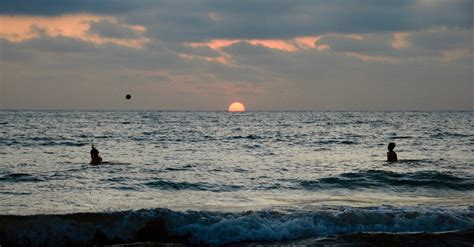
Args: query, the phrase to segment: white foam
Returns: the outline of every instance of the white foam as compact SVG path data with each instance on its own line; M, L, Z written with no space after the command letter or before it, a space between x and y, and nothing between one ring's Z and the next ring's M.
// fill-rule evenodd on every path
M328 236L344 233L375 232L434 232L474 229L474 210L470 208L463 209L415 208L365 208L335 207L308 211L300 211L282 212L271 210L253 211L237 213L229 213L198 211L177 212L166 209L149 209L136 211L104 213L77 215L40 215L21 217L0 216L2 223L0 227L0 242L10 242L35 246L46 244L60 246L70 243L79 244L85 244L93 238L98 229L110 239L118 238L124 241L135 241L136 233L150 221L160 219L164 221L169 234L176 236L188 236L187 241L196 244L215 244L238 243L244 241L280 241Z
M299 212L288 214L284 214L268 211L252 212L248 214L228 214L219 216L211 213L207 215L201 213L189 212L187 214L200 214L201 218L196 219L195 215L189 217L188 222L175 222L170 231L178 234L190 234L194 243L216 244L233 243L243 241L279 241L304 238L326 236L342 233L371 232L435 232L474 228L474 213L470 211L448 211L438 210L424 211L369 209L356 209L350 208L338 211Z

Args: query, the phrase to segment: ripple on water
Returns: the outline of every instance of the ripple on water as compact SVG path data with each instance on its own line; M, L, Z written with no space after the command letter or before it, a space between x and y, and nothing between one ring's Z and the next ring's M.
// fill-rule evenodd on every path
M465 191L474 190L474 178L470 177L462 177L453 175L446 172L430 171L422 171L407 173L399 173L390 171L378 170L368 170L357 172L345 173L332 177L326 177L315 180L305 180L299 181L300 186L306 189L318 189L327 187L346 188L369 188L392 189L395 187L408 187L412 188L421 187L431 189L447 189Z
M188 182L183 182L171 181L159 179L154 179L153 181L147 182L144 184L149 187L164 190L190 190L209 191L218 192L233 191L238 190L242 188L242 186L236 185L230 185L214 184L203 182L198 182L194 183Z
M0 181L7 182L39 182L46 181L42 178L31 174L26 173L10 173L0 177Z

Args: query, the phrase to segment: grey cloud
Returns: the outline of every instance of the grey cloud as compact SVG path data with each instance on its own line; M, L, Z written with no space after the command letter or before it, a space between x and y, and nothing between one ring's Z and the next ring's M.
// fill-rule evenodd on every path
M340 35L331 35L323 36L319 41L319 45L330 45L331 51L345 53L349 52L372 56L383 56L391 58L395 58L401 60L418 59L439 59L442 52L457 50L467 50L474 54L474 47L471 46L472 42L472 35L473 29L448 29L442 28L440 29L433 29L413 32L409 32L404 39L405 43L405 47L400 47L400 49L393 47L394 37L393 33L373 33L360 35L362 40L355 39L348 36Z
M78 39L62 36L53 37L47 36L40 36L40 37L27 40L23 42L19 43L20 49L28 49L33 51L38 50L46 52L53 52L58 54L73 53L86 53L93 52L97 50L94 46L91 46L89 42L86 42Z
M472 26L469 13L463 9L474 7L474 3L467 1L441 2L435 1L428 6L426 1L413 1L356 1L236 1L223 3L219 1L208 1L201 5L195 2L193 12L187 9L171 8L165 13L157 12L149 16L156 16L159 24L155 27L151 27L150 32L155 33L156 37L170 34L166 39L173 40L202 40L215 38L244 39L289 38L296 36L300 36L330 33L357 33L410 31L443 26L454 27L468 27ZM215 23L206 15L211 11L221 18ZM153 21L144 19L142 24L146 25ZM192 23L182 20L195 19ZM173 30L183 30L179 32Z
M317 1L233 1L227 2L206 0L198 1L100 1L40 1L27 5L28 1L20 1L16 8L12 1L0 1L0 12L14 14L56 15L67 13L89 12L116 16L119 23L130 25L143 25L148 29L144 35L152 40L139 49L106 43L99 45L77 39L59 36L50 38L43 30L35 29L38 38L16 43L0 38L3 90L0 103L5 107L48 107L129 109L122 101L124 92L133 92L137 109L216 109L218 105L233 97L240 98L264 109L332 110L371 109L413 110L472 109L472 55L460 61L446 62L439 59L440 51L458 49L472 49L472 21L466 9L473 7L472 1L455 0L449 1L388 0L352 1L337 0ZM325 35L319 43L330 45L332 49L324 52L308 49L292 52L286 52L244 42L237 43L221 49L232 57L231 66L201 59L184 59L180 54L204 57L218 57L219 53L207 47L188 47L182 42L203 41L218 38L288 38L327 33L358 33L365 38L361 41L345 38L340 35ZM100 22L94 24L90 31L109 37L135 37L126 26ZM374 61L362 61L354 57L345 56L344 52L355 52L367 55L396 57L399 62L385 63ZM408 47L398 50L391 47L394 31L408 31ZM420 2L433 3L428 7Z
M323 36L317 44L324 45L329 45L332 50L340 52L357 52L375 54L379 53L384 53L390 50L392 50L393 34L383 33L385 34L374 34L361 36L362 38L361 40L353 38L347 36L337 35L333 35Z
M193 48L185 47L179 50L181 51L187 53L185 54L201 56L202 57L215 58L220 56L220 54L210 48L206 46L202 46L204 47L195 47Z
M49 16L83 12L98 13L103 13L107 14L128 12L134 9L141 7L137 1L119 0L103 0L99 1L93 0L83 0L79 1L73 0L2 0L0 3L0 14L13 15L28 15Z
M338 35L331 35L320 40L321 44L327 44L332 47L330 51L324 52L305 50L291 53L245 43L236 44L222 49L234 58L235 63L260 68L270 74L290 80L311 80L316 75L317 79L343 78L348 81L357 78L369 77L374 74L378 74L382 71L387 71L387 66L394 66L398 64L411 64L415 67L420 65L427 66L441 66L455 68L456 66L449 63L445 66L440 56L440 49L416 41L427 35L432 39L432 31L409 33L407 38L408 46L399 50L392 47L393 35L388 33L364 35L364 40L356 40ZM345 56L346 51L369 56L381 56L396 59L396 63L383 64L378 61L361 61L357 58ZM470 49L469 44L460 42L457 46L448 46L452 49ZM438 37L450 37L450 30L438 30ZM472 53L464 62L465 67L471 65ZM469 36L470 30L464 30L460 36ZM403 68L410 72L410 66ZM396 78L400 76L395 74L390 76ZM433 43L444 43L440 40ZM355 75L353 71L361 71ZM378 80L385 80L381 76Z
M0 13L9 15L16 14L29 14L44 15L86 12L116 15L128 22L142 25L148 28L148 34L155 39L174 41L199 41L219 38L236 39L251 39L288 38L296 36L314 35L329 33L359 33L412 31L439 27L458 28L466 28L473 27L472 14L474 7L474 2L469 0L433 1L412 0L388 1L362 0L363 1L323 0L310 1L302 0L289 1L283 0L263 0L259 1L241 0L237 1L199 0L173 1L169 0L155 1L94 1L90 0L78 1L63 1L27 0L13 1L8 0L0 2ZM209 14L213 13L218 17L215 21Z
M78 39L61 36L42 36L25 41L16 43L3 39L0 44L2 49L1 59L3 63L15 61L20 62L25 65L44 68L53 72L60 67L76 67L82 69L91 67L117 69L123 68L125 66L135 69L159 69L172 68L179 65L180 60L174 52L168 49L162 44L158 42L143 49L139 49L121 46L111 43L107 43L99 45Z
M132 28L122 24L116 23L106 20L101 20L97 21L91 21L90 26L89 33L97 34L103 37L109 38L124 39L138 39L143 37L142 32L132 29Z
M139 108L166 109L213 109L231 96L218 86L227 85L240 89L237 96L263 109L283 109L332 110L371 109L375 110L392 109L417 109L421 110L446 109L470 109L471 68L428 60L422 63L411 61L402 63L388 64L373 62L362 62L335 52L321 52L310 50L289 53L241 42L225 49L233 56L235 65L230 67L215 62L181 59L177 50L168 43L155 41L141 49L128 48L109 44L98 46L86 43L93 52L63 52L47 48L41 42L62 42L62 37L51 37L22 44L2 41L2 71L6 90L2 98L2 105L6 107L40 107L53 108L57 106L68 108L127 109L121 101L125 92L132 92ZM34 60L20 61L4 57L5 52L11 54L11 50L28 51ZM171 75L184 76L176 78L155 73L166 69ZM101 99L98 105L90 102L97 102L97 98ZM57 94L49 94L54 89ZM188 100L183 101L180 95Z
M467 48L474 49L473 44L473 37L474 29L442 29L440 30L430 30L422 32L417 32L409 38L409 41L416 46L423 47L435 50L452 49Z
M15 44L8 40L1 38L0 39L0 60L3 64L7 61L13 63L21 63L25 61L38 62L41 60L35 58L37 58L37 57L33 55L31 51L26 49L20 49L18 45L19 44ZM0 71L3 72L3 67Z
M421 109L472 109L471 97L472 89L471 68L467 66L460 66L456 64L439 62L431 60L420 63L419 61L409 60L397 63L363 62L355 58L351 58L337 53L321 53L300 52L283 54L275 50L273 56L255 57L248 54L239 56L238 61L263 70L268 75L273 75L275 79L281 79L290 82L286 90L291 90L296 92L291 98L292 105L299 101L304 110L321 105L328 109L371 109L375 110L386 109Z
M49 66L47 65L59 66L67 64L69 62L64 58L74 53L84 55L99 51L96 47L87 42L73 38L61 36L53 37L40 35L42 36L21 42L15 43L5 39L0 39L0 59L4 64L10 62L22 64L26 65L37 64L40 66ZM53 63L45 63L43 56L51 53L56 55L51 57L64 61L62 63L57 64Z

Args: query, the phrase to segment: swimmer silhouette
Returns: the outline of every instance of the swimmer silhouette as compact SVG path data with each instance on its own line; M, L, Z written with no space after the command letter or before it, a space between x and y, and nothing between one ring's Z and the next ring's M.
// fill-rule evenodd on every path
M393 150L395 147L396 146L395 143L392 142L388 144L388 148L389 152L387 152L387 161L390 162L394 162L398 161L397 156L397 155Z
M102 158L99 156L99 152L92 144L92 148L90 152L91 155L91 159L90 164L93 165L97 165L101 163L102 162Z

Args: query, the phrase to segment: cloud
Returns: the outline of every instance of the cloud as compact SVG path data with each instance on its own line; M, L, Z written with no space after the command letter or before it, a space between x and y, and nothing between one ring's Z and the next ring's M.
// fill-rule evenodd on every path
M73 38L97 44L112 43L120 45L139 48L149 41L144 35L145 27L136 25L129 25L118 23L115 17L107 16L99 16L87 14L78 14L76 15L69 15L49 17L19 16L0 16L0 22L3 24L0 27L0 36L11 41L18 42L32 39L41 36L45 36L56 37L60 36Z
M396 49L402 49L408 47L408 45L409 45L407 41L408 33L404 32L406 33L394 33L394 39L392 43L392 47Z
M134 9L144 7L140 5L137 5L137 1L119 0L103 0L99 1L91 0L83 0L79 1L71 0L4 0L0 2L0 14L9 15L21 15L44 16L55 16L67 14L75 14L87 12L97 14L112 14L128 12ZM142 0L143 5L147 3Z
M229 100L243 101L261 110L282 110L421 109L472 109L472 63L474 55L472 44L473 25L468 9L473 7L472 1L411 0L391 1L366 0L362 1L328 0L302 1L265 0L257 1L246 0L230 1L198 0L173 1L169 0L147 1L11 1L0 1L0 37L2 84L0 105L4 108L58 108L129 109L132 105L121 101L125 92L134 94L134 106L138 109L172 109L195 110L225 109Z
M184 42L192 42L219 39L287 40L295 37L314 36L331 33L341 33L346 34L384 32L407 32L444 27L449 28L473 28L471 11L474 7L474 2L467 0L455 0L449 1L427 0L378 1L372 0L356 1L334 0L297 0L293 1L279 0L270 0L252 1L248 0L230 1L208 0L187 0L178 2L169 0L151 1L143 1L107 0L98 2L90 0L78 1L62 1L28 0L13 1L0 1L0 14L9 15L35 15L39 16L87 13L98 15L107 15L118 16L127 23L147 27L150 35L157 39Z
M318 44L320 37L314 36L315 37L307 36L305 37L297 37L288 40L270 39L265 40L257 39L241 40L237 39L231 40L221 40L217 39L204 42L197 42L185 43L185 45L194 49L205 48L215 51L215 53L220 55L216 58L206 58L210 61L216 61L228 65L232 65L232 57L228 52L232 53L239 49L239 53L246 52L257 54L265 53L266 49L272 49L287 52L294 52L307 49L314 49L318 51L326 51L330 49L330 47L326 45L322 45ZM182 54L186 57L190 57L189 54Z
M99 35L100 37L118 39L127 39L131 40L136 39L142 39L145 28L141 26L133 26L122 24L112 21L105 19L95 21L91 21L90 26L88 31L89 33Z
M438 50L453 49L461 47L472 47L474 29L463 29L455 28L451 29L443 28L438 29L431 29L420 31L413 33L416 34L408 39L416 46L421 47L428 49Z

